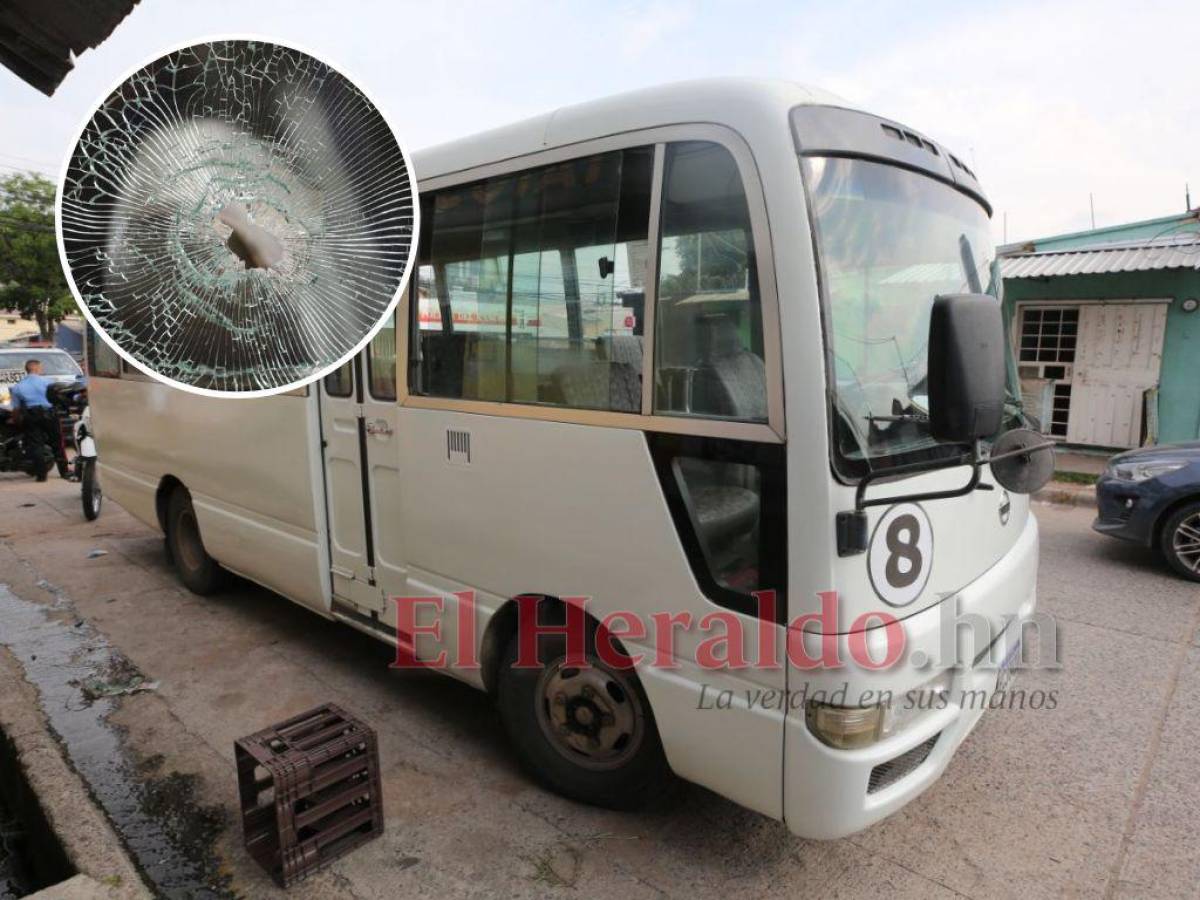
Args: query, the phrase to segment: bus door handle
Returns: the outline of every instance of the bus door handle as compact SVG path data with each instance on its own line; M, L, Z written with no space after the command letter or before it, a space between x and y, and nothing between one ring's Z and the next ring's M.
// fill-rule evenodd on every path
M365 429L367 434L387 437L393 435L393 430L389 423L383 418L370 419L366 422Z

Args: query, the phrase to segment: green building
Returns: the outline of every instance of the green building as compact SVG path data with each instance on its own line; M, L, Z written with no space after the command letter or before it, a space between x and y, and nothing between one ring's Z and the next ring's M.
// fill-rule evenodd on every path
M1071 446L1118 448L1200 440L1200 208L1186 214L1001 246L1006 316L1015 344L1026 410L1040 419L1044 432Z

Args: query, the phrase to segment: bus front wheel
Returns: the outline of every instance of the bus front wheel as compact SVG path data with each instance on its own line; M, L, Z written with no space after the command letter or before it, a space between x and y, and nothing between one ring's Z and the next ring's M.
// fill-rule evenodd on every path
M204 548L195 512L189 496L185 490L178 488L172 493L168 504L166 538L170 555L182 581L189 590L200 595L209 595L221 589L226 581L226 573Z
M499 672L497 699L504 726L523 766L542 784L560 794L588 804L617 809L636 809L663 795L673 781L646 696L633 670L613 668L596 656L594 626L586 641L587 668L567 665L565 639L558 635L541 639L536 666L518 667L519 636L511 637Z

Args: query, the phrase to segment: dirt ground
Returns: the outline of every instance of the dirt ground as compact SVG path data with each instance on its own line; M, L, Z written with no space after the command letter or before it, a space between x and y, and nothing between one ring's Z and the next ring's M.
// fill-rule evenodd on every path
M233 740L322 701L344 704L379 729L387 823L386 834L290 892L297 897L682 897L905 897L1200 896L1200 780L1195 777L1200 744L1200 590L1169 575L1148 553L1091 534L1087 509L1039 506L1043 535L1041 605L1060 622L1063 669L1022 675L1026 687L1057 691L1057 709L989 712L938 783L899 814L863 833L831 844L798 841L784 827L699 788L687 787L665 808L627 815L580 806L539 789L517 768L488 697L434 673L389 670L390 648L245 583L207 600L181 589L166 562L161 539L110 502L97 522L84 522L76 484L0 475L0 583L25 602L56 606L119 655L125 684L136 672L153 688L121 697L108 717L141 781L142 813L171 820L170 833L211 861L216 890L251 897L280 895L240 847ZM0 619L0 643L12 637Z

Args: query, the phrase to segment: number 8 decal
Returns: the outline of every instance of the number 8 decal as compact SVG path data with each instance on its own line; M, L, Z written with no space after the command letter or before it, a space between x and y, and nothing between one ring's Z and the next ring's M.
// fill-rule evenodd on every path
M928 580L932 564L933 541L931 524L925 511L918 504L906 503L890 507L877 524L871 539L868 557L868 568L872 586L879 597L887 604L897 607L909 605L920 596Z

